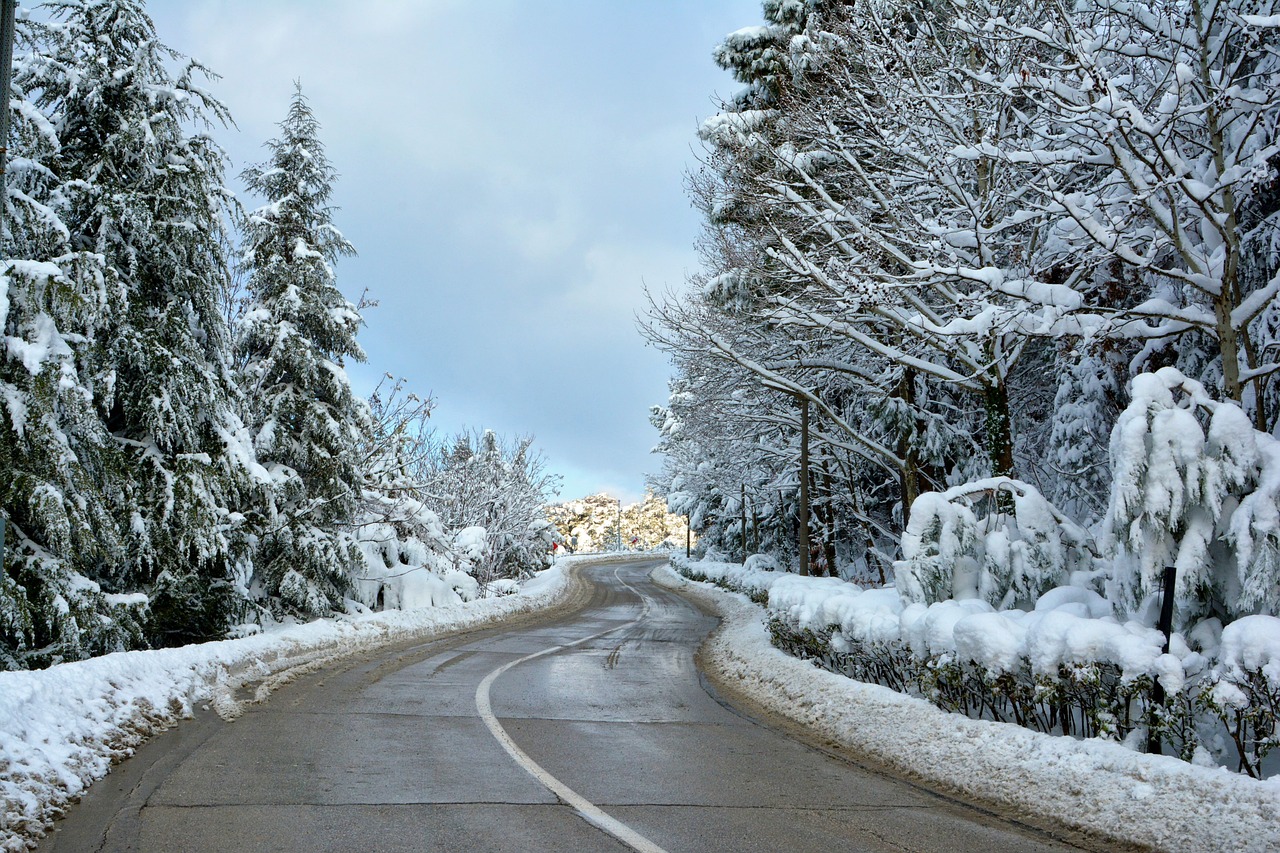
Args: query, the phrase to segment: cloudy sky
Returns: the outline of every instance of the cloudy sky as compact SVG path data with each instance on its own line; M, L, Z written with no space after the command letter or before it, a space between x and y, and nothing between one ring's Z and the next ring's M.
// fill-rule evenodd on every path
M339 284L353 300L367 287L380 306L367 312L362 341L370 362L349 369L358 388L365 393L384 371L408 378L414 390L434 396L438 430L484 427L509 435L533 434L552 470L564 476L562 499L604 490L632 501L643 491L643 475L661 463L650 451L658 438L647 420L648 406L665 401L668 370L664 356L645 345L634 327L646 284L654 292L681 287L698 260L692 248L700 223L683 190L684 173L695 163L697 123L738 87L709 57L723 34L760 21L759 0L151 0L148 5L162 40L222 75L213 90L229 106L238 126L219 135L237 170L260 159L298 79L320 120L328 153L339 173L336 222L360 253L338 266Z

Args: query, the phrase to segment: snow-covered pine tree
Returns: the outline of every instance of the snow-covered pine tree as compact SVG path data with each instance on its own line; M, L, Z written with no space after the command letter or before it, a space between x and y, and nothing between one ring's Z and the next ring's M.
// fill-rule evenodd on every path
M367 404L353 393L343 366L346 358L363 361L364 355L355 337L362 321L358 310L338 289L332 264L355 250L332 223L331 193L336 174L319 139L319 124L298 85L276 138L266 143L269 160L242 173L247 186L268 202L247 216L243 259L250 302L239 328L243 386L249 400L251 429L259 458L275 480L273 513L259 543L254 566L262 589L294 612L317 615L343 606L357 554L352 524L363 491L357 451L371 421Z
M1057 357L1057 387L1054 399L1047 462L1051 474L1052 496L1056 504L1074 518L1091 521L1099 519L1105 512L1106 496L1110 486L1110 473L1107 460L1107 438L1124 396L1117 367L1106 351L1081 341L1074 348L1064 347Z
M108 295L98 255L72 252L58 208L58 177L50 167L60 145L53 129L30 103L21 83L29 69L33 27L29 21L20 21L17 83L12 93L12 134L9 143L3 272L0 282L0 400L4 400L0 422L0 509L8 520L6 564L0 572L0 669L32 667L121 649L141 643L141 598L106 594L95 578L109 576L121 557L121 539L109 506L115 496L103 492L104 473L120 471L120 451L95 413L83 370Z
M221 308L228 284L225 223L229 195L222 184L226 156L205 131L230 120L224 107L200 86L209 71L163 45L139 0L57 0L48 4L49 22L38 30L32 54L19 69L17 84L32 95L31 116L57 136L57 148L46 163L54 179L62 240L94 269L74 274L78 288L95 276L93 304L79 303L78 310L93 313L92 336L78 342L86 355L79 376L124 464L99 467L92 473L102 494L110 496L124 546L121 560L101 563L94 581L111 594L149 594L151 640L165 644L216 636L224 630L235 608L232 573L245 556L244 508L254 487L256 467L238 413L237 394L229 367L229 339Z
M1272 435L1254 430L1243 410L1232 401L1215 401L1200 383L1167 366L1152 374L1139 374L1131 383L1131 402L1118 419L1111 435L1110 454L1114 476L1104 532L1114 557L1108 595L1122 612L1139 613L1145 604L1154 607L1164 566L1176 567L1175 625L1186 626L1206 617L1226 622L1252 613L1280 614L1280 443Z

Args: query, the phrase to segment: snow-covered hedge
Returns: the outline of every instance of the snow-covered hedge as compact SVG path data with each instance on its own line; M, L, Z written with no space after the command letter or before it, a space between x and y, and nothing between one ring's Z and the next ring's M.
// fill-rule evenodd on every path
M1064 585L1045 592L1031 610L996 610L982 598L904 604L897 588L867 589L833 578L814 578L723 563L691 563L677 557L672 564L687 578L712 582L766 604L771 635L778 646L838 673L926 698L938 706L974 717L1013 723L1043 732L1119 740L1138 748L1153 725L1170 753L1200 764L1222 764L1257 777L1276 770L1267 756L1280 742L1275 722L1280 712L1280 619L1257 614L1218 628L1214 621L1204 622L1188 636L1174 633L1168 654L1162 653L1163 635L1137 621L1117 621L1107 600L1086 587ZM1164 705L1153 704L1150 692L1157 679L1167 692Z
M809 730L818 739L935 787L1016 815L1026 823L1070 828L1093 836L1096 849L1147 849L1183 853L1270 853L1280 848L1280 822L1275 819L1280 796L1280 776L1261 781L1214 767L1200 767L1171 757L1139 753L1110 741L1046 735L1023 728L942 712L927 702L878 685L841 677L786 654L772 645L760 607L738 596L658 570L653 578L723 617L721 624L700 650L700 659L719 686Z

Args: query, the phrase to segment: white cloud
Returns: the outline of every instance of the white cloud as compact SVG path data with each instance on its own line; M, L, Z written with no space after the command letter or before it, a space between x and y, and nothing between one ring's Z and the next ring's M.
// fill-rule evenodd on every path
M400 0L150 0L162 39L225 76L213 89L230 107L241 131L219 135L239 168L261 158L299 78L322 125L322 137L338 173L336 222L362 253L338 265L339 283L350 296L368 287L383 305L370 313L362 341L372 361L363 371L406 375L437 397L436 421L445 429L483 425L508 433L532 433L575 493L612 488L633 500L642 492L641 472L660 464L648 451L657 440L645 419L647 408L665 397L666 362L635 333L634 316L644 305L642 288L679 287L698 262L692 248L699 225L682 191L697 119L712 111L712 92L737 87L709 61L710 52L721 35L759 20L759 0L700 0L696 3L615 3L592 0Z

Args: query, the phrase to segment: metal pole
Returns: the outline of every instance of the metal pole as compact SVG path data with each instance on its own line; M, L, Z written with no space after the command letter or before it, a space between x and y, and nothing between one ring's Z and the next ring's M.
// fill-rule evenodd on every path
M618 497L617 534L617 551L622 552L622 506L621 499Z
M1174 602L1174 593L1176 578L1176 566L1165 566L1162 578L1162 592L1161 609L1157 629L1165 636L1161 652L1167 654L1170 648ZM1157 708L1164 705L1166 698L1165 688L1156 677L1152 686L1147 752L1159 755L1162 751L1161 739L1154 725Z
M15 21L16 0L0 0L0 95L3 99L3 109L0 109L0 245L2 245L7 204L7 191L5 187L5 174L8 157L8 146L10 131L10 94L12 75L12 63Z
M5 257L4 233L7 205L7 192L5 177L8 155L8 144L10 132L10 97L15 19L17 0L0 0L0 95L3 99L0 109L0 257ZM0 513L0 572L3 572L5 547L6 521L4 515Z
M800 552L799 575L806 576L810 575L809 556L809 491L808 487L809 467L809 400L801 397L800 471L798 548Z
M691 556L691 516L687 514L686 519L686 557L688 560Z

